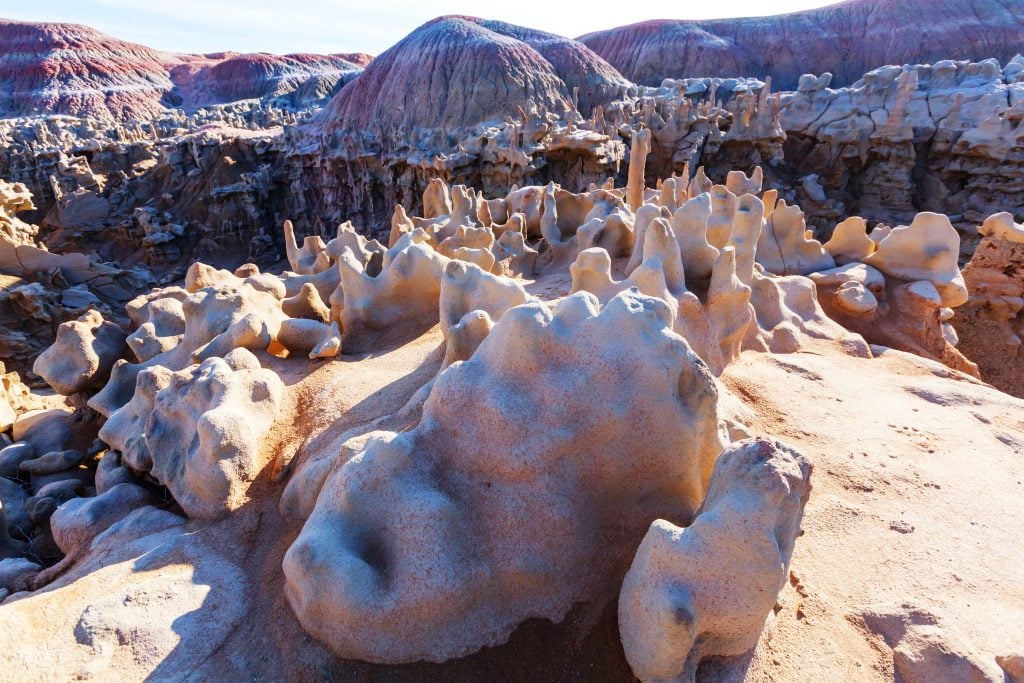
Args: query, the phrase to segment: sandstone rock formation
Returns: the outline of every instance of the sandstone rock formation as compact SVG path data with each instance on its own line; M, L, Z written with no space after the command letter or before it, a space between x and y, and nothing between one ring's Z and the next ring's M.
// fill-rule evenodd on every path
M811 464L802 456L776 443L763 440L748 440L736 443L719 455L705 499L692 524L683 529L663 519L654 522L644 538L623 583L618 605L620 630L626 655L635 674L643 681L669 680L694 681L698 666L706 658L740 656L755 647L764 622L775 603L775 597L788 578L789 564L804 508L810 493Z
M1024 397L1024 282L1024 226L1014 223L1011 214L1001 213L990 217L977 229L982 238L972 258L962 270L969 297L967 303L957 309L949 323L955 328L961 350L978 364L982 378L1008 393Z
M271 459L266 454L266 435L276 416L282 388L279 379L274 373L260 369L259 360L240 347L227 354L225 358L212 358L176 373L157 365L140 373L132 401L110 415L99 436L120 452L126 463L139 472L146 472L165 485L190 517L215 518L244 504L247 490Z
M643 85L658 85L664 78L769 76L781 87L795 90L803 74L831 71L836 85L849 85L863 73L886 64L925 63L946 59L1009 59L1021 50L1019 35L1024 26L1024 11L1017 5L997 1L949 0L937 4L919 0L901 0L880 5L869 0L848 0L827 7L775 16L699 21L650 21L588 34L578 39L632 80Z
M121 308L136 292L154 284L148 272L139 268L127 270L79 253L55 254L36 242L37 227L23 222L14 214L34 209L31 196L23 184L0 181L0 277L4 285L0 292L0 357L13 368L28 373L42 350L59 336L61 343L38 368L70 395L88 385L102 386L111 364L121 355L124 335L116 323L104 321L103 313L116 321L125 319Z
M58 329L55 343L37 358L33 367L35 373L64 395L70 395L87 388L99 388L107 381L114 362L124 353L126 335L118 325L105 321L97 311L91 310L78 320L64 323Z
M880 607L867 610L856 616L868 630L879 635L892 652L894 673L899 680L912 681L937 680L966 680L999 683L1007 679L994 661L988 661L966 642L953 624L942 624L935 615L907 604L898 606Z
M872 252L860 261L852 261L842 266L809 274L820 292L822 302L828 314L849 329L865 334L868 340L915 353L978 377L978 366L957 349L958 339L950 320L956 316L953 309L967 302L967 291L957 263L961 240L946 216L932 213L920 213L910 225L893 228L873 246L865 249Z
M932 679L947 673L989 681L1019 670L1024 605L1019 599L1022 403L976 379L1018 385L1020 216L992 213L1021 205L1018 145L1023 62L965 61L873 69L849 87L830 89L830 75L801 77L795 92L772 93L770 78L681 78L635 87L579 42L499 22L447 16L426 24L354 77L348 56L154 55L172 84L142 121L96 115L52 116L0 120L0 226L0 561L0 666L17 677L163 679L188 671L201 680L398 678L440 680L594 678L621 680L704 676L720 680ZM104 40L84 31L66 61L107 60ZM136 106L132 75L119 106ZM333 104L315 117L316 102L334 91ZM150 59L122 45L117 59ZM205 107L202 100L253 97Z
M222 53L207 55L176 55L115 39L91 28L77 24L0 21L0 80L5 94L0 103L0 116L58 114L124 121L154 117L177 105L190 111L203 107L251 99L270 101L291 98L289 105L296 106L322 101L367 63L367 55L285 55Z

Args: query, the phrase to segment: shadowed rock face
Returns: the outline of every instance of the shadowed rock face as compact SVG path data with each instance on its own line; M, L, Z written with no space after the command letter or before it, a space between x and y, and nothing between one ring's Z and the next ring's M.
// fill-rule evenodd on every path
M327 130L381 130L388 133L419 128L464 128L534 106L543 111L563 113L572 109L572 89L579 87L580 108L588 112L590 107L611 97L625 81L617 71L585 47L569 39L500 22L455 16L438 18L423 25L374 60L361 76L343 89L324 110L322 117Z
M665 78L771 76L776 87L795 88L802 73L833 72L833 85L849 85L864 73L882 65L929 62L945 59L969 59L976 61L994 57L1004 62L1024 50L1024 4L1010 0L851 0L819 9L776 16L704 21L661 20L645 22L588 34L578 39L635 82L655 86Z
M0 21L0 116L58 114L115 120L144 119L159 116L169 107L181 107L187 110L242 100L292 97L286 104L300 107L329 97L343 81L359 72L373 58L363 54L314 55L308 54L287 55L220 53L205 55L175 55L113 38L88 27L74 24Z

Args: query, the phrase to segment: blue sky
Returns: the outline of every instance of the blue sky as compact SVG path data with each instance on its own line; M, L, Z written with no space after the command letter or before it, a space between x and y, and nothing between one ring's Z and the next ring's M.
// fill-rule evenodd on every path
M34 21L58 21L88 24L118 38L134 41L162 50L182 52L209 52L227 50L282 53L299 52L366 52L377 55L426 20L443 14L466 14L505 21L570 36L654 18L692 19L784 13L831 3L820 0L719 0L715 2L658 3L629 1L576 3L533 0L418 2L410 0L365 0L359 3L324 0L79 0L43 0L39 2L4 0L0 3L0 17Z

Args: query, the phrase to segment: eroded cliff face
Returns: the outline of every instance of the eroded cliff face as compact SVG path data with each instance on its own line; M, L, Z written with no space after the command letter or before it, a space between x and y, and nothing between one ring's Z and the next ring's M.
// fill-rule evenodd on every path
M1021 140L1024 135L1024 60L1017 57L1002 66L995 60L973 62L944 60L929 66L888 66L869 72L848 88L830 88L831 74L805 75L796 90L767 95L770 86L748 79L688 79L668 82L645 93L656 141L692 111L706 111L707 123L691 124L685 136L673 135L666 145L654 147L658 172L682 171L684 161L703 164L713 179L733 168L763 164L768 182L791 200L799 200L821 237L827 238L840 218L857 213L873 223L893 224L923 210L946 213L968 236L966 254L971 253L978 238L973 228L994 212L1024 204ZM704 108L686 106L685 99L704 103Z
M770 76L779 88L794 89L804 73L833 72L835 85L850 85L866 72L887 64L930 63L946 59L979 61L990 57L1004 62L1023 50L1024 5L1003 0L888 0L848 0L824 8L774 16L702 21L650 21L588 34L578 39L634 82L655 87L665 78Z

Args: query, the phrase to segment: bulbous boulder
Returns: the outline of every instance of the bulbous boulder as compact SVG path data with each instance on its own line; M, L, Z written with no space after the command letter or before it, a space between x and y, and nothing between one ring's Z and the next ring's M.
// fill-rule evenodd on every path
M700 503L720 444L717 426L717 388L707 368L672 330L669 306L660 300L625 291L600 308L596 298L586 293L573 294L552 310L542 303L529 303L507 310L468 360L454 363L437 377L415 430L377 436L326 479L310 517L284 559L287 597L304 628L341 657L384 663L449 660L505 641L519 623L536 616L559 622L574 603L591 601L599 605L613 593L649 521L663 514L689 520Z

